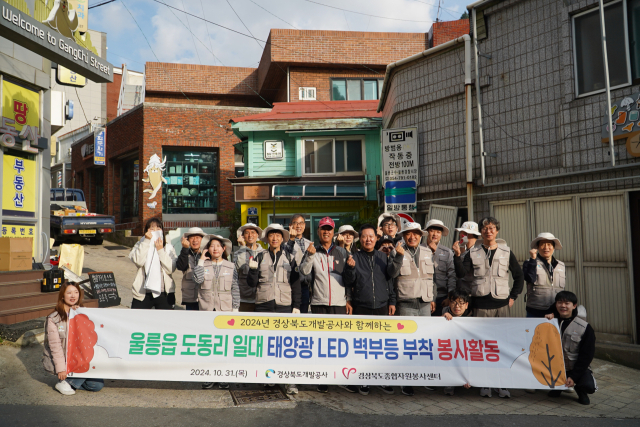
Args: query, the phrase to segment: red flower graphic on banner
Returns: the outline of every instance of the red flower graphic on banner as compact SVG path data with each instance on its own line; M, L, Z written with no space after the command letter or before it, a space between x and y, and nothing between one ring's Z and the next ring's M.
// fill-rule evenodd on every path
M84 314L80 314L73 317L69 322L68 348L67 357L67 372L82 373L89 371L90 367L90 363L94 355L94 347L97 342L97 335L94 323Z

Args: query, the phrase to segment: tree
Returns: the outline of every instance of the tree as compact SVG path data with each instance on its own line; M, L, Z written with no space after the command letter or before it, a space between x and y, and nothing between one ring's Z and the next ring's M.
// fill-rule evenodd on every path
M467 12L466 11L461 15L460 19L469 19L469 16Z

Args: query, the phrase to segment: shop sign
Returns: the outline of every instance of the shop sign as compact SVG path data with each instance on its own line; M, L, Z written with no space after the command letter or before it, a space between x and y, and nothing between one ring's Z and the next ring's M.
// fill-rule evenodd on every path
M256 215L258 214L258 210L257 207L249 207L248 210L248 215Z
M58 84L66 86L83 87L86 85L87 79L83 76L58 64L56 76L56 80Z
M113 81L113 66L89 50L77 44L72 37L79 27L77 10L68 10L68 2L64 0L55 2L47 20L43 22L38 21L4 1L0 1L2 8L2 19L0 19L0 36L26 48L31 51L84 76L97 83L108 83Z
M264 160L283 160L283 141L277 141L271 140L269 141L264 141Z
M94 131L94 165L98 165L105 166L106 146L106 128L99 128Z
M2 81L2 118L0 130L0 143L3 147L18 149L31 153L38 153L37 145L40 138L39 129L40 96L38 92L23 87L5 80ZM20 148L16 148L16 143L19 143Z
M2 214L8 216L35 217L36 205L36 162L6 154L3 155L2 205Z
M2 237L17 238L33 238L35 235L35 225L28 225L17 223L2 222Z
M83 144L81 148L81 156L84 158L94 154L94 144Z
M78 19L78 23L77 32L84 33L88 31L88 0L69 0L69 4L71 5L73 9L76 13Z
M398 129L385 129L382 133L382 164L383 182L385 190L385 212L417 212L417 187L419 180L418 168L419 156L417 136L417 127Z
M266 200L270 199L270 185L248 185L243 187L244 200Z

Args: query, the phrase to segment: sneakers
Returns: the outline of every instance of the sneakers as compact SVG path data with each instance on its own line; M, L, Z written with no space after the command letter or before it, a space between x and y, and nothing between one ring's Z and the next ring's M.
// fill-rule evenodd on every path
M61 394L66 395L74 395L75 391L67 381L63 380L64 381L60 381L55 385L55 389L59 391Z
M485 397L492 397L491 390L490 388L481 388L480 391L480 396Z
M226 390L230 388L229 383L225 383L221 382L219 384L219 389L224 390Z
M583 405L588 405L590 404L590 400L587 393L586 392L579 389L575 391L577 392L578 398L578 403L582 404Z
M341 385L337 386L351 393L358 393L359 391L358 387L357 387L353 385Z
M402 386L401 389L402 394L408 396L412 396L414 395L414 391L412 386Z
M506 389L501 388L499 389L496 388L495 391L498 392L500 398L510 398L510 392Z
M317 391L320 393L328 393L328 386L326 385L318 385L317 387Z
M547 393L547 395L548 397L557 398L561 396L562 392L561 390L552 390Z
M205 382L203 383L202 384L202 389L212 389L214 387L215 383L211 382Z
M378 388L386 394L390 394L388 395L394 394L394 390L392 387L388 386L377 386Z
M433 391L436 389L431 387L425 386L424 386L425 389L429 391Z
M360 386L358 390L358 391L361 395L366 396L370 393L370 390L368 386Z
M286 392L289 396L290 395L298 394L298 389L296 385L294 384L290 384L286 386Z
M444 387L444 394L446 395L453 396L454 394L454 387Z

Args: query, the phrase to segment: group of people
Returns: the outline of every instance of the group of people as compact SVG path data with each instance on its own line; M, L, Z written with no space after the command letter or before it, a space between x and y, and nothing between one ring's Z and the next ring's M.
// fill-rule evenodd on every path
M451 231L441 220L430 219L423 229L419 223L402 222L396 214L383 213L376 224L366 224L355 230L351 225L343 225L337 231L334 221L329 216L319 221L315 243L305 238L305 217L300 214L292 215L288 229L275 223L263 229L249 222L237 230L238 249L231 260L232 244L228 238L206 233L199 228L190 228L182 237L179 255L166 239L162 222L154 217L145 224L144 235L128 255L138 270L133 286L132 309L174 309L176 284L171 274L177 269L182 272L182 305L186 310L341 315L392 316L444 316L448 321L460 317L510 317L510 310L527 282L526 299L527 317L556 317L560 323L568 387L574 387L580 403L589 404L589 395L597 389L589 366L595 354L595 335L574 293L565 290L565 265L555 257L555 251L562 249L561 241L550 233L541 233L531 243L530 258L521 266L505 241L499 238L500 224L496 218L486 216L478 223L468 221L457 229L460 238L449 248L440 243ZM82 304L82 290L74 283L67 283L61 289L57 309L47 319L44 365L48 371L57 375L60 380L56 387L62 394L73 394L79 388L96 391L103 387L100 380L66 379L64 359L65 322L71 308ZM351 393L370 394L369 386L340 386ZM410 396L414 394L413 386L403 386L400 393ZM287 384L286 391L290 394L299 393L296 384ZM511 397L507 389L494 389L501 398ZM480 388L480 396L492 397L491 388ZM318 385L317 392L328 393L328 385ZM379 386L384 393L393 394L393 387ZM454 395L454 387L444 387L444 394ZM213 388L215 383L204 383L202 388ZM218 383L219 388L229 388L227 383ZM548 395L557 397L560 393L552 390ZM514 284L509 286L509 273Z

